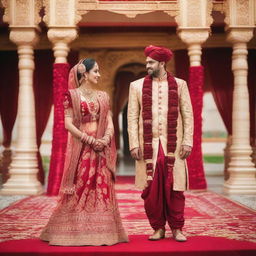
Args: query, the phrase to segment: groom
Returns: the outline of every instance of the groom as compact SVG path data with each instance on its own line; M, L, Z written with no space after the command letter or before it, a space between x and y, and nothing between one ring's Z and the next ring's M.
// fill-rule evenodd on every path
M166 70L166 63L172 58L172 53L169 49L150 45L144 51L146 58L146 67L148 74L146 77L135 81L130 84L129 100L128 105L128 130L131 156L136 160L136 175L135 182L137 187L143 190L142 196L146 213L154 232L149 238L149 240L158 240L165 237L165 226L166 220L172 231L173 237L176 241L183 242L187 240L185 236L182 232L182 228L184 224L184 213L185 199L183 191L188 187L188 176L187 167L185 159L190 155L192 149L193 139L193 113L188 89L185 81L175 77Z

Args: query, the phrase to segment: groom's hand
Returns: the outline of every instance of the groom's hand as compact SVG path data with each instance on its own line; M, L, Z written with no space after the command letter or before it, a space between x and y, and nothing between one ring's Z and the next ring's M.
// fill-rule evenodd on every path
M142 155L141 151L139 147L132 149L130 152L133 159L137 160L141 160L142 156Z
M183 161L185 159L191 154L192 148L191 146L183 145L181 147L180 153L180 157Z

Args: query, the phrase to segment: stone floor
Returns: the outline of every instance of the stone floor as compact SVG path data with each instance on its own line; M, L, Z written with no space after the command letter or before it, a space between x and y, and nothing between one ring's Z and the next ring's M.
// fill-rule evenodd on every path
M252 209L256 210L256 196L254 195L225 195L223 191L224 176L220 174L222 174L223 166L222 164L217 164L211 165L207 164L209 165L205 165L205 169L207 182L208 186L208 190L221 194L229 198L234 201L235 201ZM117 175L123 175L127 176L134 175L134 162L129 158L125 158L121 159L118 165L118 171ZM16 201L26 197L27 196L0 196L0 209L2 209L6 207L12 203ZM0 181L0 188L1 186L1 179Z

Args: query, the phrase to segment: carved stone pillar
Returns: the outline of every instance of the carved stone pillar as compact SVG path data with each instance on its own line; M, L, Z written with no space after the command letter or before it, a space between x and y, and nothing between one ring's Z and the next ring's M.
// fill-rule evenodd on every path
M17 141L9 171L10 177L4 185L1 194L14 194L33 195L42 193L43 191L41 183L37 180L38 166L37 154L38 150L36 140L35 101L34 103L33 84L34 60L34 55L33 48L38 40L37 32L39 29L37 25L41 20L39 13L42 6L41 1L29 0L13 0L9 1L3 1L3 5L5 9L4 21L8 23L10 27L10 40L14 42L17 46L19 60L18 64L19 72L19 91L18 102L17 125Z
M231 28L228 32L228 40L233 43L232 68L234 76L233 108L232 119L232 144L230 149L231 159L228 167L228 171L230 175L229 179L224 183L224 192L228 194L256 194L256 180L255 176L256 170L251 156L252 154L252 148L250 144L250 127L249 104L249 97L247 81L248 72L247 53L248 55L247 47L247 43L253 36L253 28Z
M77 14L78 2L77 0L65 0L59 1L43 0L43 4L45 8L45 15L43 19L47 25L49 29L47 34L49 39L53 44L53 48L55 59L55 63L67 63L67 57L69 50L69 45L77 36L76 24L78 23L81 18L80 15Z
M49 40L53 43L53 50L55 59L55 63L67 63L67 58L69 51L70 50L69 45L77 36L77 32L76 27L71 28L73 27L64 28L66 27L61 28L57 28L51 27L48 31L48 36Z
M178 34L180 36L181 40L187 44L188 48L188 53L190 61L190 66L200 66L201 64L202 47L201 46L207 39L209 36L209 28L183 28L179 29Z
M18 106L17 123L18 121L17 142L15 152L10 168L10 177L7 182L3 185L3 189L1 190L1 194L14 194L33 195L42 193L43 191L41 183L37 179L38 166L37 159L37 152L38 150L36 142L35 111L35 107L33 89L33 80L34 62L33 47L38 39L35 28L12 28L10 34L10 38L18 47L19 65L18 63L19 73L19 89Z
M202 152L202 118L203 96L204 72L203 66L201 64L201 58L202 52L201 47L208 37L212 20L211 16L212 6L212 1L196 0L178 0L179 9L179 13L177 17L178 29L178 34L183 42L187 44L190 63L188 87L189 86L191 101L193 107L194 121L194 138L193 149L191 155L188 159L189 177L189 189L206 189L207 186L204 172Z

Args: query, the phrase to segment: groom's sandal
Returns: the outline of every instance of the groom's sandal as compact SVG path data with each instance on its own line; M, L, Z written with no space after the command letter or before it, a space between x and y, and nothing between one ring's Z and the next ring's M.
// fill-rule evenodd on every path
M184 235L180 229L172 229L173 238L177 241L179 242L183 242L187 241L187 239L185 235Z
M165 229L157 229L159 230L155 230L154 232L151 236L150 235L148 239L152 241L155 241L165 238Z

